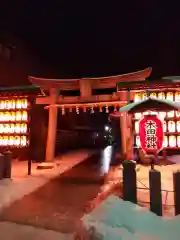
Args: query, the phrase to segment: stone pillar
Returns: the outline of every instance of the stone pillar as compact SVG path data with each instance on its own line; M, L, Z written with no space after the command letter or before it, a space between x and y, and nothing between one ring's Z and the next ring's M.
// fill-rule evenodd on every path
M56 141L57 123L58 111L57 107L50 107L49 110L48 130L47 137L46 154L46 161L53 161L55 156L55 147ZM50 89L51 104L56 104L58 100L59 95L59 91L56 90L58 89Z
M127 141L126 146L127 146L126 150L127 154L126 157L127 155L127 160L133 160L133 131L132 120L132 116L131 114L127 114Z
M124 156L125 157L126 157L127 149L127 115L126 113L122 113L120 117L120 128L122 143L122 153Z
M85 99L86 98L90 98L92 96L92 92L91 83L89 79L81 79L80 82L80 90L81 98Z

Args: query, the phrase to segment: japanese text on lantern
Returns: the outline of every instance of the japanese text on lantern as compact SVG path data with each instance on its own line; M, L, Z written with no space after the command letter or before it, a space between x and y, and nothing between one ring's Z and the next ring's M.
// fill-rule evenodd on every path
M139 133L141 146L143 150L147 153L157 153L162 149L163 145L163 140L164 136L163 129L163 124L161 120L156 116L158 115L145 115L139 122Z
M150 149L158 147L157 146L157 142L156 131L157 127L156 122L152 121L153 120L148 120L145 124L145 129L146 135L145 139L146 143L146 147L147 149L151 148Z

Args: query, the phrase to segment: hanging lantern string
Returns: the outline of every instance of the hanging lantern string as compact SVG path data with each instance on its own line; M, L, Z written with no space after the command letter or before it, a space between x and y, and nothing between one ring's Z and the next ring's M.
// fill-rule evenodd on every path
M99 105L99 112L102 112L102 105Z
M62 108L61 112L62 110L62 115L65 115L65 108L63 106Z
M86 106L83 106L83 112L85 113L87 109L86 110Z
M106 107L106 113L109 113L109 109L107 104Z
M79 107L76 107L76 113L79 114Z

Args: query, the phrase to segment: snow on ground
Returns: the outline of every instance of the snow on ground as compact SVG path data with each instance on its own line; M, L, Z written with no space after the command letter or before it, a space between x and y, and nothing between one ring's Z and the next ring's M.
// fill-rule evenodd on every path
M173 176L173 172L179 171L180 169L180 164L172 164L174 165L156 166L155 165L155 169L161 172L161 180L162 198L162 202L164 206L163 211L163 215L169 217L170 217L174 216L174 197ZM150 167L147 166L137 165L136 169L137 171L137 193L138 201L143 204L143 206L149 207L149 203L150 199L149 194L149 173ZM119 167L112 168L109 173L107 178L108 180L106 181L117 183L120 181L122 182L122 166L117 166Z
M72 234L64 234L50 230L40 229L42 228L36 228L29 226L22 225L14 223L4 222L0 222L0 239L9 240L41 240L39 239L48 240L72 240L74 239Z
M36 170L37 164L35 163L33 164L32 171L32 175L27 177L27 162L17 162L13 164L12 169L12 179L4 179L0 181L0 191L1 195L0 200L0 212L3 207L7 207L15 201L18 200L36 190L52 179L76 165L86 159L90 156L96 152L93 151L84 150L80 151L72 152L55 159L56 166L52 169L46 170Z
M145 209L138 206L129 202L124 201L115 196L111 195L100 205L91 213L86 215L82 219L82 224L79 228L78 235L88 240L93 235L99 237L98 239L109 240L118 240L122 239L127 240L168 240L172 239L175 240L179 240L180 230L179 226L180 224L180 217L178 216L171 219L166 219L159 217Z

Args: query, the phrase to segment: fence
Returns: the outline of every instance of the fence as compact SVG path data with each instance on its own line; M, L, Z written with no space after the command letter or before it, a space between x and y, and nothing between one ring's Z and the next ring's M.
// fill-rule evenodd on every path
M160 216L164 215L163 214L163 208L166 203L169 191L163 190L161 188L161 174L159 171L155 170L150 170L149 173L149 189L150 199L149 203L151 211ZM123 198L125 201L129 201L133 203L139 203L137 199L137 191L140 189L147 189L145 185L141 188L137 187L137 180L136 165L134 162L130 161L125 161L123 164ZM173 174L173 179L174 191L172 191L174 196L174 203L175 215L176 215L180 214L180 172L176 172L174 173ZM162 198L162 192L165 192L165 201L163 205Z

